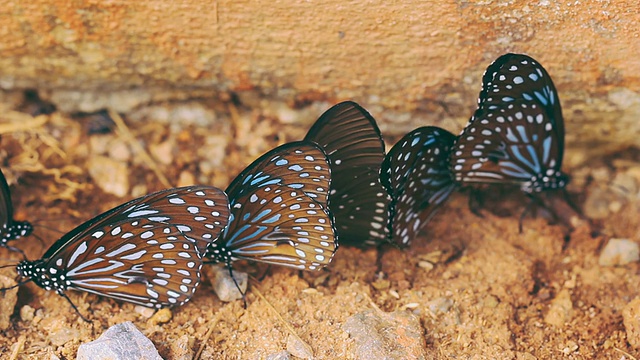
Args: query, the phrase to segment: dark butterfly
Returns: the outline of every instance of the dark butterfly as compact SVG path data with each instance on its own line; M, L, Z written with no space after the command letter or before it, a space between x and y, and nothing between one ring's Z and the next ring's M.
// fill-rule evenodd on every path
M23 221L16 221L13 217L13 206L9 187L5 178L0 170L0 247L5 247L13 251L23 252L22 251L9 245L8 242L31 234L33 230L33 226L29 222Z
M311 128L305 138L320 145L326 153L331 165L331 183L329 199L330 207L336 218L336 227L341 243L353 245L377 245L388 239L388 205L390 200L387 193L379 181L380 165L385 156L385 146L380 132L373 117L356 103L348 101L337 104L325 112Z
M455 136L444 129L429 126L416 129L406 135L394 145L385 158L381 171L381 180L391 197L389 211L391 219L389 223L389 232L393 241L400 246L407 246L420 230L430 219L455 188L455 184L448 167L448 161L451 148L455 140Z
M319 270L329 264L338 246L334 229L332 216L327 207L327 196L330 183L330 169L325 153L316 145L310 142L293 142L278 147L261 156L237 176L226 190L230 201L231 213L228 226L224 230L219 239L209 245L208 256L213 263L224 263L230 270L232 261L243 259L291 267L302 270Z
M456 182L461 185L488 184L517 184L524 193L532 194L551 189L560 189L565 187L569 178L561 172L564 146L564 126L559 97L550 76L540 64L529 56L517 54L507 54L500 57L488 67L483 77L483 83L478 102L478 107L470 121L456 141L450 161L450 166Z
M154 308L181 305L190 300L200 282L204 251L209 243L216 240L227 223L229 212L227 197L220 189L206 186L193 186L164 190L133 200L95 217L72 230L53 244L40 260L22 261L16 266L19 276L26 278L17 285L32 281L46 290L52 290L66 298L77 311L65 293L70 288Z

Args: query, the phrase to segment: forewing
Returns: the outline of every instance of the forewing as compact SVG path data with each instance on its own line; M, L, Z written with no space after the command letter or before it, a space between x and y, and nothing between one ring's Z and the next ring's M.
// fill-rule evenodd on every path
M124 231L122 227L134 226L138 224L147 222L172 225L195 244L200 254L204 254L209 243L213 242L228 223L229 211L229 203L226 195L222 190L208 186L191 186L187 187L167 189L128 202L99 215L75 228L53 244L45 254L42 259L49 259L61 252L68 252L68 248L88 239L99 242L108 233L106 229L111 228L106 238L109 243L109 236L115 236Z
M311 128L305 138L318 144L324 149L330 161L332 173L331 191L329 197L330 205L336 219L336 226L341 242L354 245L377 244L385 240L388 235L388 214L387 209L390 199L379 181L379 173L380 165L385 156L385 149L381 134L372 116L356 103L348 101L337 104L325 112Z
M229 186L226 191L230 199L239 199L259 188L267 186L286 186L293 190L302 191L321 204L326 205L331 175L327 157L323 150L314 143L305 141L284 144L266 153L252 163L235 178Z
M508 103L524 101L529 104L535 104L542 109L547 120L552 123L553 130L557 139L560 166L563 157L564 139L564 124L560 102L557 91L549 74L536 60L526 55L509 53L500 57L489 66L483 76L483 84L478 101L479 105L477 117L484 113L503 107Z
M13 206L11 200L11 196L9 187L6 179L0 169L0 238L2 238L2 233L10 228L13 221Z

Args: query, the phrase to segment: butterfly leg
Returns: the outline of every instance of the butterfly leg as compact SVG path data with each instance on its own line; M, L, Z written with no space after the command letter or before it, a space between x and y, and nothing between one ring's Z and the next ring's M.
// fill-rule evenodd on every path
M60 292L59 294L66 299L79 316L86 322L89 323L91 323L91 321L84 317L76 306L64 292Z
M233 272L231 264L227 264L226 266L229 272L230 276L238 290L242 296L243 304L245 310L247 307L246 295L245 292L242 291L241 288L235 278Z
M484 218L484 215L480 212L484 202L483 195L481 191L473 188L470 188L469 195L468 206L471 212L475 215L481 218Z

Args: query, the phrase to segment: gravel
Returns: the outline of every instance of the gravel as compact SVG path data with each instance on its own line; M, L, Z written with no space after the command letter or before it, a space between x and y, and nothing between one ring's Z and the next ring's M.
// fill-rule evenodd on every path
M80 345L77 355L77 360L126 360L130 359L161 360L161 358L153 343L139 331L135 325L131 322L125 322L111 326L97 339L91 342Z

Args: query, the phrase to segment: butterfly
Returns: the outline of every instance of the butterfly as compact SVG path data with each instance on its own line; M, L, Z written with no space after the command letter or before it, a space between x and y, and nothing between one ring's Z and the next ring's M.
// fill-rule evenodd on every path
M329 198L330 207L335 215L336 227L341 243L359 246L381 244L388 238L388 205L391 200L379 180L380 166L385 156L385 145L375 120L366 110L354 102L346 101L333 106L318 119L306 135L305 140L312 141L320 145L326 153L331 167L331 182Z
M228 225L217 240L209 244L207 255L212 263L224 263L230 270L232 261L241 259L285 266L303 270L319 270L329 264L338 246L332 215L327 207L331 173L326 155L316 144L309 142L292 142L278 147L261 156L241 172L232 182L226 190L229 199L231 211Z
M446 130L436 127L428 126L416 129L407 134L395 144L386 156L381 166L381 180L392 200L389 205L390 220L389 225L389 232L393 242L401 246L407 246L417 234L427 223L439 207L449 196L456 187L448 167L450 152L456 137Z
M11 241L30 235L33 230L33 226L29 222L23 221L16 221L13 217L13 207L10 190L7 182L2 172L0 170L0 247L5 247L13 251L22 252L22 251L8 244Z
M568 176L561 172L564 147L564 125L560 102L556 89L547 71L535 60L529 56L518 54L507 54L500 57L489 66L483 76L483 83L478 102L478 107L468 124L456 140L450 160L450 167L456 182L462 186L482 184L516 184L526 194L533 194L548 190L564 188L568 182Z
M52 290L67 299L74 309L83 317L64 292L71 289L83 291L148 307L158 308L181 305L190 300L199 284L204 253L209 243L216 240L227 223L229 215L229 204L225 193L217 188L205 186L192 186L163 190L128 202L99 215L75 228L55 242L39 260L20 262L16 267L18 274L25 279L12 288L31 281L45 290Z

